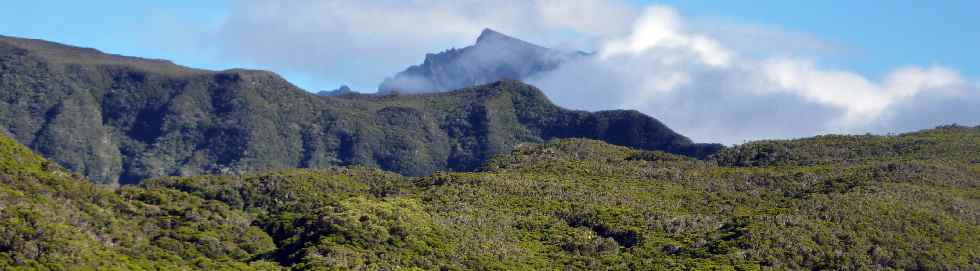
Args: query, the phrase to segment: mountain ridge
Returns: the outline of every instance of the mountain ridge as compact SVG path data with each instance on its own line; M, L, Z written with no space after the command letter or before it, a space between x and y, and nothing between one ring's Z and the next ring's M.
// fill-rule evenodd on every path
M703 157L720 149L721 145L699 145L676 133L657 120L634 111L589 112L568 110L555 106L537 88L515 81L503 81L443 94L404 95L350 95L323 97L304 91L272 72L238 69L215 71L189 69L170 63L136 58L114 61L119 56L105 56L95 50L82 50L82 56L46 51L47 42L29 47L31 40L18 40L17 44L0 39L0 103L0 125L16 139L67 168L103 183L133 183L148 178L174 175L185 176L212 173L232 174L261 170L352 165L374 166L408 175L422 175L441 170L472 170L494 155L504 153L521 143L534 143L561 137L586 137L647 149L657 149Z

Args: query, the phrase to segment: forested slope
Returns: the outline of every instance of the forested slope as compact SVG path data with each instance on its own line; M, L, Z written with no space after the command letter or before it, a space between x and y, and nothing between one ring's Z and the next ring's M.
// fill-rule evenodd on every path
M370 168L299 169L232 176L169 177L121 188L101 187L69 174L6 138L0 140L0 264L6 268L71 270L84 269L276 269L288 267L295 270L350 269L358 270L439 269L445 270L692 269L752 270L757 268L860 270L864 269L969 270L980 268L980 129L950 126L897 136L824 136L799 140L753 142L727 150L705 161L654 151L635 150L590 140L568 139L522 146L510 154L494 157L478 172L409 177Z

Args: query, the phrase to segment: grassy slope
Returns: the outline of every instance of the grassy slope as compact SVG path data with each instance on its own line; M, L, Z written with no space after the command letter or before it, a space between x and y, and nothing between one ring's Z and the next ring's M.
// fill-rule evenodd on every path
M754 269L766 266L781 269L908 269L935 270L980 269L980 128L945 127L901 136L828 136L790 141L764 141L739 146L706 162L658 152L639 151L588 140L562 140L521 147L511 155L496 157L477 173L441 173L419 178L406 178L368 169L298 170L258 175L160 179L145 184L152 189L172 188L210 199L220 200L257 217L256 223L273 237L279 248L266 258L301 269L316 267L458 269Z
M496 157L476 173L439 173L425 177L411 178L369 168L339 168L316 170L291 170L238 176L208 176L151 180L140 187L111 188L98 186L66 172L9 139L0 137L0 265L7 269L71 270L86 269L279 269L287 266L296 269L444 269L448 270L651 269L879 269L962 270L980 267L980 128L944 127L900 136L827 136L789 141L764 141L737 146L705 162L659 152L640 151L589 140L560 140L541 145L524 145L510 155Z

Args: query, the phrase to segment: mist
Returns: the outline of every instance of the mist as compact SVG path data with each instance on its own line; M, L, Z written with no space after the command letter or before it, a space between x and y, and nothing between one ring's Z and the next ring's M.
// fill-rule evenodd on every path
M728 45L708 31L700 32L675 11L667 7L651 7L635 22L632 33L605 41L596 57L572 62L530 80L558 104L566 107L586 110L635 109L655 117L674 129L698 141L736 144L759 139L806 137L821 134L900 133L953 123L977 126L980 109L980 88L952 69L940 66L921 67L911 66L894 69L882 79L874 80L851 71L822 68L812 56L784 55L793 48L760 56L758 51L744 52Z
M541 73L553 70L562 64L589 55L583 52L556 50L543 47L510 37L489 29L484 29L474 45L459 49L452 49L436 54L427 54L422 64L414 65L390 78L385 79L378 88L379 92L421 93L447 91L504 80L523 80Z

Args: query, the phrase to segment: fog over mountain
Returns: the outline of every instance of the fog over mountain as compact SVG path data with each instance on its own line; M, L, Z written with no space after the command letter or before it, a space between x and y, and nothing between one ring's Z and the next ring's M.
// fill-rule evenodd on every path
M955 71L942 67L906 67L893 72L879 83L851 72L822 69L810 61L789 57L756 58L728 48L722 42L704 34L692 31L678 14L667 8L655 8L648 11L631 36L618 40L608 40L597 54L561 52L534 45L489 29L483 31L474 46L427 55L423 64L410 67L382 83L378 90L384 92L397 91L406 93L443 91L505 79L524 80L539 87L559 104L584 109L631 108L662 116L670 123L699 137L729 143L742 143L736 140L763 137L789 138L822 133L885 133L919 129L932 123L952 123L975 124L980 98L977 89Z
M330 86L344 81L359 91L371 90L376 84L417 62L428 53L472 44L473 36L486 27L547 47L597 52L593 57L579 57L547 72L538 72L524 80L540 88L559 105L580 110L634 109L660 118L667 124L699 141L738 143L753 139L802 137L830 133L896 133L932 127L940 123L979 124L974 101L980 100L978 81L942 63L885 67L881 73L870 75L832 64L854 56L843 44L806 33L799 33L775 27L686 16L667 6L634 7L626 1L539 1L468 2L464 1L348 2L235 2L235 8L214 34L199 38L211 41L216 34L222 41L216 44L224 57L249 60L260 65L301 72L310 77L331 78ZM451 85L481 81L477 77L441 78L434 82L394 78L408 89L439 89L441 84ZM447 71L429 70L423 62L413 74L451 74ZM440 58L461 52L464 48L430 56L430 63L443 63ZM290 27L302 21L305 28ZM386 17L383 24L374 17ZM369 10L363 14L352 10Z
M823 67L817 59L796 55L759 55L741 50L709 31L702 30L672 9L665 7L651 7L636 21L631 34L608 40L602 44L597 57L570 62L529 82L541 88L560 105L589 110L612 107L636 109L662 118L666 123L697 138L730 143L741 143L745 140L769 138L792 138L815 134L838 133L893 133L925 128L941 123L979 124L976 103L968 102L980 100L980 89L977 82L948 67L937 65L900 67L888 72L881 78L871 78L852 71Z
M452 49L436 54L426 54L423 64L412 66L390 78L386 79L378 88L379 93L397 92L406 93L438 92L451 90L503 80L524 80L554 69L563 63L588 55L587 53L556 50L543 47L514 38L490 29L484 29L477 39L475 44L461 49Z

